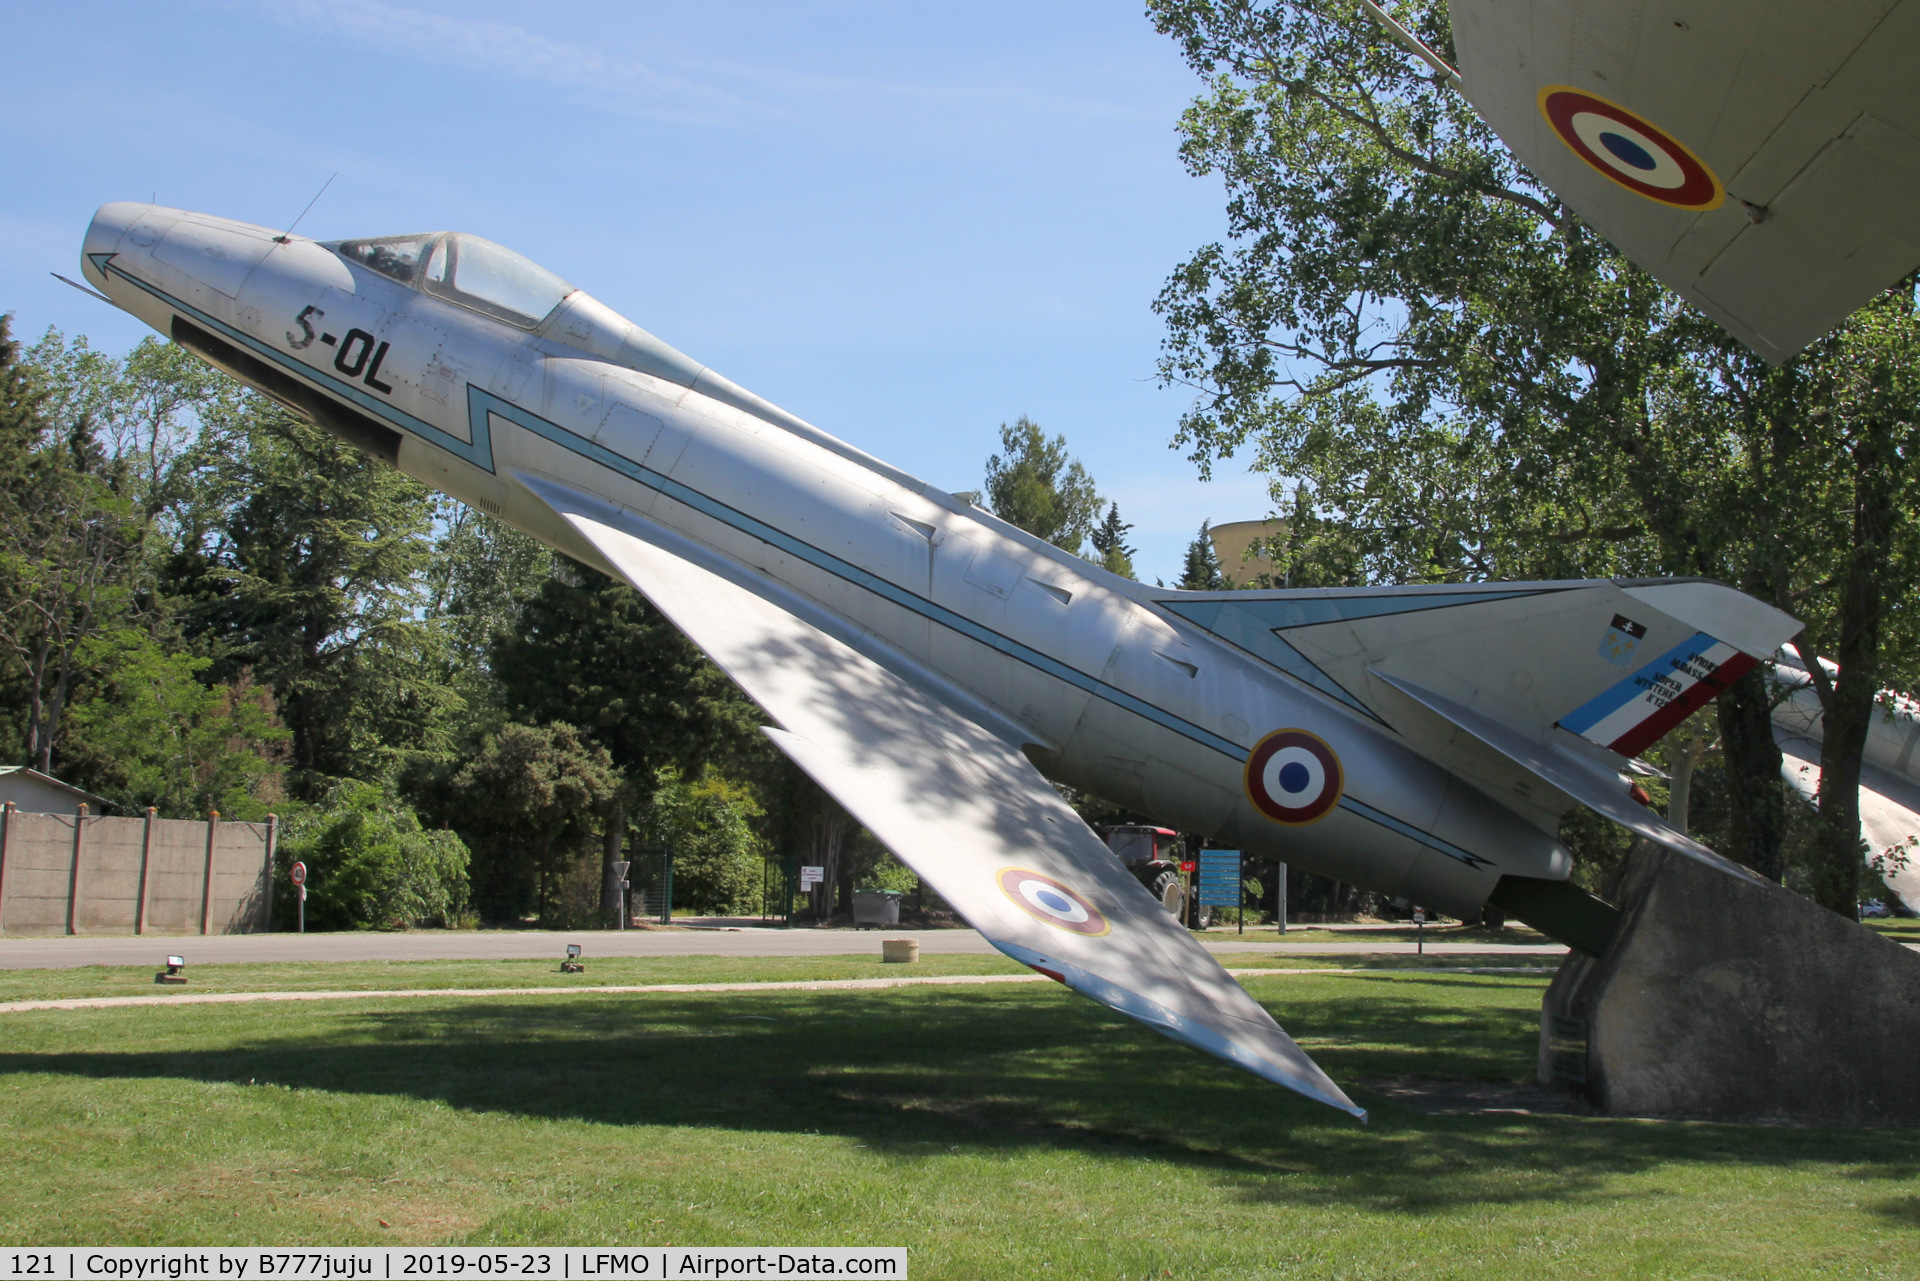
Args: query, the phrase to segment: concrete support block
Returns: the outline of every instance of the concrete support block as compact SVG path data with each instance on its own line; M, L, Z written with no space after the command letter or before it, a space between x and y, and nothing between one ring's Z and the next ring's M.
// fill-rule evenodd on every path
M1920 1124L1920 1077L1915 1076L1913 1047L1920 1042L1920 954L1777 886L1747 883L1643 841L1630 854L1617 898L1624 914L1612 942L1598 959L1574 953L1556 975L1543 1004L1539 1057L1540 1080L1575 1092L1612 1114L1841 1125Z

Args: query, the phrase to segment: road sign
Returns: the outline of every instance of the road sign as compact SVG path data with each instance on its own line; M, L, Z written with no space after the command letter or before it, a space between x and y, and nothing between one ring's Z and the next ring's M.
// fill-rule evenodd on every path
M1424 924L1427 918L1425 907L1416 907L1413 912L1413 921L1417 924Z
M1179 864L1180 872L1190 874L1196 870L1197 864L1191 860L1184 860Z
M814 885L824 881L824 866L803 866L799 869L801 887L803 891L809 889Z
M1199 859L1198 901L1201 906L1224 907L1240 907L1242 891L1242 863L1241 852L1237 850L1202 850Z
M297 932L304 934L304 906L307 899L307 891L305 885L307 878L307 868L303 861L295 861L289 869L290 882L298 889L298 907Z

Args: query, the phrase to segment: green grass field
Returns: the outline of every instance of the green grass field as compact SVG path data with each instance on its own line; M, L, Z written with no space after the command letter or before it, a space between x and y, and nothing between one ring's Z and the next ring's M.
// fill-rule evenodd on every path
M1423 1115L1367 1086L1384 1080L1523 1081L1531 1072L1541 978L1382 971L1358 976L1294 975L1247 981L1319 1061L1374 1113L1368 1128L1181 1048L1051 985L686 995L430 998L41 1012L0 1016L0 1131L8 1148L0 1231L11 1243L422 1243L905 1244L915 1277L1909 1277L1920 1275L1920 1134L1651 1123L1556 1115ZM741 962L688 958L647 962L645 982L864 976L880 969L865 958ZM505 962L438 967L439 979L495 987ZM304 966L233 967L249 985L292 987ZM1010 967L994 958L947 957L953 967ZM613 961L583 977L612 982Z

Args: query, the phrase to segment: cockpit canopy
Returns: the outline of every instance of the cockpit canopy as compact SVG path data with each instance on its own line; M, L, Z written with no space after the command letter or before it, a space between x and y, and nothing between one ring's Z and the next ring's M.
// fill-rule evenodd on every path
M465 233L430 233L337 241L327 246L343 257L401 283L523 329L535 329L575 288L558 276L521 255L482 237Z

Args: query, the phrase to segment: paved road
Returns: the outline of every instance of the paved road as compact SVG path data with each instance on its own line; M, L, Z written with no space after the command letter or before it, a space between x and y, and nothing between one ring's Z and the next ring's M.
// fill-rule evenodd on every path
M587 957L716 955L734 957L823 956L878 953L881 938L917 938L922 954L989 954L995 949L973 930L690 929L615 932L493 931L237 935L225 936L109 936L0 939L0 969L64 968L91 965L160 964L168 953L180 954L192 965L228 962L316 962L496 959L559 959L570 941L582 943ZM1295 953L1313 955L1412 954L1415 944L1374 938L1357 930L1339 942L1287 943L1268 930L1258 935L1209 937L1203 942L1216 955ZM1428 954L1560 955L1567 950L1557 945L1428 942Z

